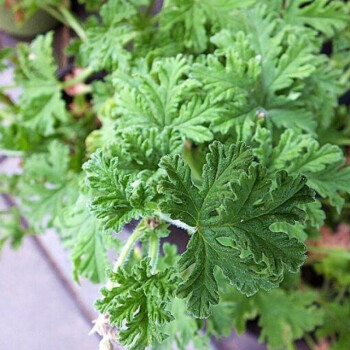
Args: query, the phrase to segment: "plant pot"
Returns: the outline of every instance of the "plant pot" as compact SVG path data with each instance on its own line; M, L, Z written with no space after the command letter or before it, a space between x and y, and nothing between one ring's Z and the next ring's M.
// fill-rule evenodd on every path
M0 9L0 30L1 30L11 35L22 38L27 38L29 39L37 35L48 31L55 28L58 24L58 21L43 11L39 10L30 17L25 23L21 24L16 23L13 13L11 10L1 6Z

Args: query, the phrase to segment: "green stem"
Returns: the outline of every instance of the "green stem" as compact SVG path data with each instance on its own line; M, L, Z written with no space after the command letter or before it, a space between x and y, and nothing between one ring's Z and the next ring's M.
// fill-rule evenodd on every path
M168 223L182 229L186 231L190 234L192 234L197 231L195 227L192 227L179 220L172 220L169 216L158 211L156 214L161 220L163 220Z
M333 142L340 146L346 146L350 145L350 139L346 138L342 138L344 139L338 139Z
M144 233L144 226L141 222L138 226L130 236L123 247L119 256L116 262L113 267L113 272L117 272L120 267L125 263L129 256L134 246ZM109 280L105 286L109 289L113 288L113 282Z
M61 87L64 89L74 85L82 82L87 78L93 73L93 70L89 68L88 68L84 70L83 73L76 77L70 80L61 83Z
M152 274L154 274L155 271L157 266L159 254L159 237L155 234L151 234L150 238L149 239L149 255L151 259L150 262L152 268L151 269Z
M5 93L3 93L2 94L1 89L4 88L5 90L9 88L8 87L0 87L0 104L4 104L9 106L14 107L16 106L14 102L13 101L10 96Z
M149 5L146 10L145 15L146 18L150 17L152 15L152 11L156 2L156 0L151 0L150 4Z
M347 287L345 286L343 287L342 287L335 299L336 302L339 303L342 301L347 291Z
M329 279L325 279L325 281L322 287L322 291L323 295L327 296L329 293L330 285L330 281Z
M59 6L58 9L61 14L70 27L74 30L81 40L84 41L87 39L86 33L82 26L81 26L79 22L71 12L64 6Z
M53 6L47 5L42 5L41 8L49 14L60 22L74 30L81 40L85 41L86 39L86 35L85 31L77 20L64 5Z
M53 7L46 5L42 5L41 8L43 10L46 12L51 16L60 22L67 26L69 26L68 22L66 22L65 18L55 9Z
M310 334L305 334L304 337L304 339L307 345L310 349L311 350L313 350L316 346L316 344L312 337L311 338Z

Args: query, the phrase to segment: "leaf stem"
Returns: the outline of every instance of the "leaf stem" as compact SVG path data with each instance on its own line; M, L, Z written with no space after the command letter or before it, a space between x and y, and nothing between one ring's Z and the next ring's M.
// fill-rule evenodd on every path
M46 5L41 5L41 9L48 13L51 16L60 22L67 26L69 26L69 25L61 14L54 8L50 6Z
M145 12L145 17L147 18L151 16L152 15L152 11L156 2L156 0L151 0L150 3L147 8Z
M64 82L60 86L64 89L74 85L74 84L81 83L93 73L93 71L91 68L87 68L81 74L74 78Z
M130 236L123 247L119 256L116 262L113 267L113 272L117 272L118 269L125 263L129 256L133 248L137 241L141 238L145 231L144 230L144 226L142 220L134 231ZM111 280L108 280L106 286L109 289L113 288L114 284Z
M6 87L1 86L0 89L0 104L4 104L11 107L15 107L16 106L15 104L9 95L5 93L2 93L1 90L2 89L6 90L10 88L9 86L4 86Z
M315 348L316 344L312 337L311 336L311 335L307 333L307 334L304 335L304 339L307 345L310 349L311 350L313 350Z
M42 5L41 8L49 14L60 22L74 30L81 40L85 41L87 37L86 38L86 33L82 26L81 26L79 22L64 5L59 5L56 7L48 5Z
M192 234L196 232L196 228L194 227L192 227L179 220L175 220L171 219L168 215L164 214L161 212L156 212L156 215L162 220L172 225L178 226L177 227L187 231L190 234Z
M347 287L345 286L343 286L340 290L338 294L335 299L335 302L340 303L343 299L346 294L347 290Z
M61 6L58 7L59 12L60 12L65 20L68 24L76 33L82 41L85 41L87 38L85 30L83 28L79 22L76 18L66 7L61 5Z
M155 271L157 266L159 254L159 237L156 235L158 234L151 234L149 240L149 255L151 259L150 261L151 267L151 271L153 275Z

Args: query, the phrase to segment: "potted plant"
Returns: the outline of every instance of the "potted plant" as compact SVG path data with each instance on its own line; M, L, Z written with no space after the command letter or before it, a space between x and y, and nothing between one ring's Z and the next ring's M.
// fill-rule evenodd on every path
M110 0L100 3L99 17L93 16L80 28L80 39L73 41L69 49L79 69L64 81L58 80L52 52L52 34L37 37L31 45L20 44L13 59L17 67L16 83L24 89L18 104L10 100L4 86L1 97L6 107L1 114L6 123L1 126L1 147L9 154L20 154L23 164L22 175L4 179L2 189L18 199L18 206L7 213L1 240L17 242L27 234L54 227L71 253L74 279L87 278L96 283L105 283L95 307L101 312L93 329L102 336L100 349L112 349L117 342L128 349L165 349L210 348L210 339L230 336L233 327L238 333L245 331L248 321L258 322L261 342L266 342L269 349L293 349L298 339L311 349L346 349L350 347L349 333L349 217L350 169L347 165L349 138L349 105L339 105L339 100L349 89L349 5L340 1L196 1L166 0L157 14L158 3L151 0L124 1ZM187 236L184 252L168 241L179 230ZM134 228L126 241L119 241L118 233L132 221ZM119 256L112 267L107 254L109 249ZM20 214L28 218L28 233L20 225ZM328 55L322 54L326 42L333 48ZM4 50L3 61L13 54ZM91 82L97 72L102 79Z
M12 35L22 38L32 38L39 34L47 32L57 27L58 23L62 23L67 26L72 28L76 31L77 35L82 35L83 31L75 17L69 10L71 7L70 1L64 0L52 0L40 1L32 0L28 1L24 0L2 0L0 3L0 30Z

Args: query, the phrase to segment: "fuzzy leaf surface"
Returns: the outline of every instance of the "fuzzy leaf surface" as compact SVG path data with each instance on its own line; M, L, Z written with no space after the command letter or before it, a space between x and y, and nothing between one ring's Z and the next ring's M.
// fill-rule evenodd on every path
M166 339L166 335L160 328L174 319L167 307L169 303L173 298L175 290L178 283L178 278L172 269L167 269L156 274L152 275L150 263L149 259L143 259L139 264L134 266L130 272L121 269L117 272L111 274L110 279L116 286L109 290L105 288L102 291L103 299L96 301L96 308L102 313L108 313L110 317L110 323L118 327L119 331L119 343L133 350L145 349L148 345L153 345L157 342L161 343Z
M179 263L181 270L185 271L192 266L189 278L178 288L178 296L189 297L188 306L191 313L200 318L208 317L210 310L210 305L218 303L219 299L214 271L216 266L220 268L231 284L236 285L239 290L247 295L252 295L262 288L267 290L278 284L285 269L296 272L304 260L305 246L296 239L291 239L286 233L270 231L270 226L275 222L286 222L292 224L303 219L304 212L297 208L298 205L312 201L313 193L305 184L305 178L290 178L283 172L279 172L271 178L263 167L253 163L251 151L243 144L226 146L215 141L210 147L206 163L203 169L203 183L199 189L192 183L190 169L179 156L164 157L159 165L167 172L169 178L160 184L161 191L169 196L161 205L161 210L170 215L172 219L179 220L191 227L194 232L188 246ZM276 188L273 187L272 180L276 181Z
M137 179L135 175L127 175L119 168L119 161L117 157L111 157L99 150L93 154L88 162L84 164L83 168L85 172L88 187L92 189L92 199L90 208L97 218L101 219L104 224L104 228L109 229L121 230L124 224L128 223L133 219L137 219L141 216L150 214L145 205L153 198L153 193L141 179Z

